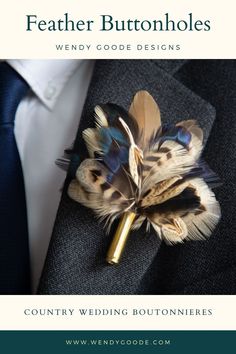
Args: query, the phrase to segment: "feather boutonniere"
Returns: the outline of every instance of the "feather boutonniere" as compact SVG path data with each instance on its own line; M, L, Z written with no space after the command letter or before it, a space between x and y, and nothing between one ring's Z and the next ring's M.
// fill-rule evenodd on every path
M210 236L220 217L220 208L214 194L210 188L215 186L218 182L218 178L200 157L203 145L203 132L195 120L181 121L175 124L162 124L159 108L151 95L146 91L139 91L135 95L128 112L118 105L110 103L100 105L95 107L96 128L85 129L83 135L90 157L82 162L76 172L76 178L69 184L68 193L72 199L93 210L98 217L104 222L108 232L115 219L119 218L120 222L107 255L107 261L112 264L118 263L130 229L138 229L145 222L148 231L151 226L158 236L168 244L173 244L187 240L202 240Z

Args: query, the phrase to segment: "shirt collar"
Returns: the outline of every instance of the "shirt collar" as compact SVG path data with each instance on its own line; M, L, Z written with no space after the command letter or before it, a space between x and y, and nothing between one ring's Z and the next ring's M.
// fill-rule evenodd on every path
M59 96L66 84L69 79L80 65L82 61L77 59L73 60L69 59L65 60L20 60L6 60L27 82L31 88L40 100L46 105L48 109L52 110Z

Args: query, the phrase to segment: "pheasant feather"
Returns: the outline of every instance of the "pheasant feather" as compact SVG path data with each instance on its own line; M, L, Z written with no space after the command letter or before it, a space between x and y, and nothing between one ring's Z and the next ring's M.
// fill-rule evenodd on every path
M127 216L131 215L129 226L136 230L146 221L147 229L152 227L160 238L170 245L187 240L201 240L210 236L220 217L220 207L210 186L217 185L219 179L200 158L203 146L203 132L195 120L181 121L175 124L162 124L159 107L147 91L139 91L135 95L128 112L118 105L109 103L95 107L96 128L86 129L83 133L90 157L82 162L77 170L75 179L70 183L68 191L69 196L76 201L93 210L97 216L106 221L108 230L115 219L125 217L121 229L127 224Z

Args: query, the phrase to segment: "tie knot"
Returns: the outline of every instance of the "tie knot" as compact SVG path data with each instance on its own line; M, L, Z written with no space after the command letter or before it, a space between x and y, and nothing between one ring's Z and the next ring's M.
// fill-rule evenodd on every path
M0 125L7 124L14 124L15 114L18 106L21 100L26 94L29 88L29 86L23 78L9 65L5 62L0 64Z

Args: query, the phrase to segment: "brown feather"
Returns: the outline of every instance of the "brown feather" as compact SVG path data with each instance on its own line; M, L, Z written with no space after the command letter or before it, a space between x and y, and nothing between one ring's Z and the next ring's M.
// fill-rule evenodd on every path
M135 119L137 122L139 130L139 135L140 137L137 143L140 148L144 150L146 148L150 141L159 129L161 125L161 120L160 111L158 106L151 95L146 91L138 91L134 97L130 107L129 112Z
M163 182L162 182L158 184L150 190L150 193L141 199L141 207L148 207L152 205L155 205L163 203L168 200L180 194L184 189L188 187L189 183L190 182L184 182L172 187L170 186L173 184L179 179L178 177L174 177L170 179L169 178L169 183L170 184L166 183L166 189L165 189L161 186L159 186L159 184L163 185L165 183Z

